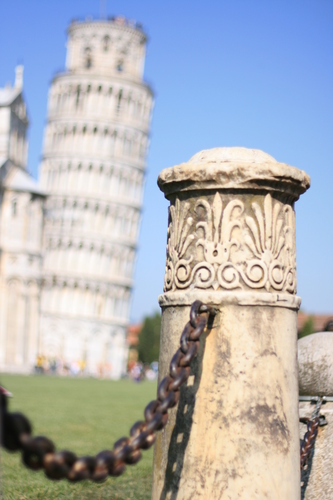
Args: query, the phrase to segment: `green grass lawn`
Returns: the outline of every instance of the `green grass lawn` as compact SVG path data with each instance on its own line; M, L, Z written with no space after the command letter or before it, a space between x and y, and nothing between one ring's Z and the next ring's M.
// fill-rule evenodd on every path
M116 381L74 378L62 378L47 376L35 376L1 375L0 380L1 384L13 393L14 397L10 399L10 410L21 410L32 422L34 435L45 435L55 442L57 450L69 449L80 455L94 455L104 449L112 449L114 443L118 438L129 435L129 429L135 421L143 419L143 409L148 402L156 397L156 384L148 382L137 384L128 380ZM2 450L1 455L1 487L3 496L6 500L45 499L112 499L122 500L129 499L142 500L150 498L153 450L143 451L143 457L137 465L129 466L123 476L116 478L109 478L103 483L84 482L72 484L67 481L49 481L42 471L35 472L27 469L22 465L19 453L12 454Z

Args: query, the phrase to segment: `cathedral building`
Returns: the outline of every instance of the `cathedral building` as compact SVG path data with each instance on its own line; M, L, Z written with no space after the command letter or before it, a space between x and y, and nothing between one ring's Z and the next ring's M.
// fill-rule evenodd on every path
M22 93L23 77L23 66L17 66L14 86L8 85L0 90L0 369L15 372L28 372L34 364L38 352L39 336L39 313L41 289L43 209L46 195L27 171L27 136L28 120L26 107Z
M126 341L126 331L128 326L136 251L141 213L146 158L153 101L152 91L143 79L146 37L140 26L119 17L106 20L73 21L68 29L66 69L53 78L49 91L47 123L45 127L39 186L26 171L26 132L28 121L22 96L22 79L19 67L14 87L0 90L0 159L1 163L0 238L0 343L1 347L0 370L30 371L37 355L61 360L64 365L79 364L87 374L118 378L126 372L128 348Z

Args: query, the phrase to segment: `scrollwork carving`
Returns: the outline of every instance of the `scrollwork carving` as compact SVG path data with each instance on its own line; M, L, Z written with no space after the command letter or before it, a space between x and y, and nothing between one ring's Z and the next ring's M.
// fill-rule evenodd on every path
M207 289L213 286L214 288L215 276L215 270L213 265L207 262L200 262L194 267L192 272L191 281L195 280L194 281L194 286L203 289Z
M266 291L282 291L292 293L296 293L296 261L294 235L294 213L292 207L272 198L270 194L266 195L261 203L254 201L246 211L244 203L241 199L223 201L221 195L217 191L211 203L206 199L200 198L194 205L191 213L190 202L177 200L170 208L165 279L165 291L190 288L231 290L262 289Z
M230 262L227 262L220 265L217 271L217 277L219 285L223 288L229 290L237 288L242 288L242 285L240 283L240 272L235 265Z

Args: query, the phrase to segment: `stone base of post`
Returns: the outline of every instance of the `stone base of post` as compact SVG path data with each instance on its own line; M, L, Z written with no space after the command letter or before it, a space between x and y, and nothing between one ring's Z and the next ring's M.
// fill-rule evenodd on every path
M221 292L219 299L208 302L219 307L219 314L215 317L212 329L203 340L187 386L181 390L180 404L170 417L168 427L158 435L154 461L154 480L153 499L175 498L179 499L200 498L204 499L241 498L298 499L300 489L297 385L297 371L295 354L296 300L290 300L290 309L286 307L287 296L283 307L275 307L261 299L261 304L241 295L237 305L237 298L227 293L224 301ZM163 309L160 373L165 375L173 351L178 347L179 334L188 317L190 307L178 304L163 305L169 301L163 295L160 300ZM205 302L205 292L192 293L189 302L196 297Z

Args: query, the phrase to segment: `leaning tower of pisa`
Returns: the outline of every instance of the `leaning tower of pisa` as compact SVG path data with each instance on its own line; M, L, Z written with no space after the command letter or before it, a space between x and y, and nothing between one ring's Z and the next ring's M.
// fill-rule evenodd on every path
M48 194L44 233L44 262L39 351L46 356L59 358L67 365L75 368L79 362L84 364L88 373L118 378L125 372L127 353L125 334L128 323L132 284L141 209L146 156L153 99L152 92L143 79L146 37L140 26L121 17L108 20L72 22L68 30L66 69L53 78L49 92L47 125L45 129L43 151L40 172L42 185Z

